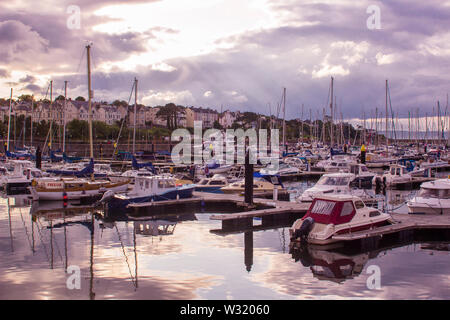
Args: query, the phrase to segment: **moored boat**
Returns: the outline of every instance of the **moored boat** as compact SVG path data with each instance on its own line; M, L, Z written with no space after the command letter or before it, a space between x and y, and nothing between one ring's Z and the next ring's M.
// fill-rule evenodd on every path
M314 198L327 195L325 196L336 194L342 194L353 195L365 198L372 198L372 196L365 191L367 190L358 189L351 186L352 182L355 181L356 176L352 173L347 173L341 172L339 173L330 173L322 175L322 176L313 187L307 189L297 198L297 202L312 202Z
M299 241L302 243L325 245L341 241L332 237L334 236L359 231L371 229L394 223L392 217L388 214L380 212L379 210L371 207L367 207L359 197L346 195L334 195L326 197L326 196L314 199L304 217L295 221L291 228L289 229L291 241Z
M228 181L226 177L219 174L215 174L213 177L209 178L206 177L201 179L196 185L195 187L195 191L205 192L218 193L223 193L221 189L221 188L226 186L228 185Z
M253 193L273 192L275 186L277 186L263 178L259 178L255 177L253 183ZM245 179L242 179L242 180L232 183L226 186L221 188L222 192L227 194L234 193L243 193L245 190ZM280 185L282 187L277 190L284 190L284 186Z
M127 193L119 194L114 194L111 198L106 200L109 210L122 210L126 208L128 204L135 203L141 203L159 201L180 199L192 197L195 186L194 184L189 184L178 186L177 187L175 178L167 176L159 175L158 176L144 177L136 177L133 189Z
M39 178L32 181L30 189L33 200L49 200L53 201L68 200L78 200L87 197L95 197L109 190L116 192L125 192L128 188L129 180L117 182L113 182L106 180L99 180L91 181L87 179L73 178Z
M440 179L438 180L422 183L419 193L412 199L407 202L408 209L409 213L416 214L430 214L435 215L450 214L450 179Z

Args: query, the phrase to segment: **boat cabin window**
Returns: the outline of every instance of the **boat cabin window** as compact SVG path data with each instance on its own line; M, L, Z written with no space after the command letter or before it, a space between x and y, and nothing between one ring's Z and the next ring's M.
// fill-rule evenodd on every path
M360 209L365 207L364 203L362 201L358 200L359 201L355 201L355 205L356 209Z
M327 176L320 178L318 182L317 181L317 185L328 185L343 186L348 184L350 180L349 179L348 177L325 177Z
M368 172L368 168L365 166L361 166L361 171L364 172Z
M353 208L354 210L353 203L350 201L348 201L344 203L341 211L340 216L345 216L349 215L353 213Z
M441 198L444 199L450 199L450 189L443 189L445 190L441 190Z
M208 179L202 179L199 183L199 185L207 185L208 183Z
M174 188L175 186L175 184L173 180L167 180L166 183L166 187L169 188Z
M210 183L210 185L225 185L225 182L220 180L212 180Z
M396 168L391 168L390 173L391 175L395 175L396 171Z
M430 198L439 198L439 190L437 189L422 188L419 192L419 197Z
M147 190L150 186L150 184L148 180L146 180L145 183L145 187Z
M311 213L317 214L330 215L331 215L332 212L335 205L335 202L322 200L316 200L312 209L311 208Z
M162 180L158 181L158 187L161 188L170 188L175 187L175 183L174 185L173 181L165 180Z
M38 171L31 171L31 175L36 178L38 178L42 177L42 174Z

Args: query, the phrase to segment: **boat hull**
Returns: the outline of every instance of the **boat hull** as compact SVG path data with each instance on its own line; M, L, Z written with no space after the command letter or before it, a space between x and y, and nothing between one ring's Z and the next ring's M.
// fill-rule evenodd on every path
M224 186L205 187L200 186L196 186L195 189L195 191L201 192L214 193L222 193L224 192L220 189Z
M436 215L450 215L450 207L445 208L436 206L427 206L423 205L423 206L418 205L414 205L412 206L408 205L408 212L411 214L415 214Z
M93 189L81 190L75 190L71 191L70 189L65 190L45 191L39 191L32 187L30 189L32 195L34 200L51 201L60 201L64 199L67 200L79 200L85 198L93 197L98 196L107 191L110 190L114 192L125 192L128 188L128 183L124 182L120 183L114 184L109 187L101 187Z
M114 211L127 209L127 206L132 203L142 203L156 201L172 200L190 198L193 196L194 186L190 187L184 187L166 192L166 193L158 195L155 194L151 195L132 197L124 195L117 195L112 198L108 203L108 211Z

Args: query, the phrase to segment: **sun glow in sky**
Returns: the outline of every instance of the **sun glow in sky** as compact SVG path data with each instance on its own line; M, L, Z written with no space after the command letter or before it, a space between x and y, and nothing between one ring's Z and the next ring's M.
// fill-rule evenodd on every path
M448 91L450 59L450 10L449 1L420 1L324 0L44 0L39 2L28 0L17 0L12 2L0 1L0 97L8 97L12 87L15 96L34 93L37 100L44 97L50 80L54 80L54 89L60 93L65 81L69 81L69 97L86 96L86 56L82 56L87 41L92 41L92 76L95 98L110 102L128 98L130 87L136 77L139 81L139 102L152 106L169 102L236 111L268 112L268 105L277 106L283 87L287 89L286 110L287 118L299 117L299 107L304 104L306 112L321 119L323 108L328 108L327 96L330 89L330 77L334 77L334 92L338 108L346 118L360 118L385 104L385 82L388 78L392 110L402 118L407 118L410 111L419 109L421 116L434 114L437 101L445 104ZM67 28L68 7L73 5L80 7L81 29ZM372 16L366 10L373 5L380 6L381 29L368 29L367 20Z
M246 32L278 27L280 23L274 13L270 11L269 5L266 0L192 0L184 2L177 0L167 0L145 4L115 5L102 8L96 11L94 15L116 19L114 21L96 25L93 30L111 34L121 34L129 32L145 32L151 29L158 39L149 39L146 45L148 52L130 56L128 59L112 64L102 66L106 68L118 67L131 70L140 65L152 65L171 58L195 56L209 53L217 49L232 48L234 43L231 37Z

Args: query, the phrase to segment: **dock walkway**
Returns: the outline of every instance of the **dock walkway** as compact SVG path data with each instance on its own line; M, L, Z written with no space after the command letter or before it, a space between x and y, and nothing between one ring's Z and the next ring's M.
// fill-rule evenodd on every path
M408 230L425 229L450 229L450 216L448 215L435 216L429 215L396 214L391 215L396 222L396 224L376 228L376 229L353 232L346 234L333 236L334 240L349 241L374 237Z

